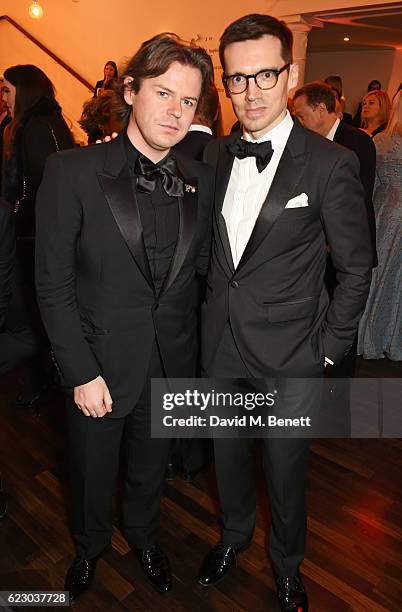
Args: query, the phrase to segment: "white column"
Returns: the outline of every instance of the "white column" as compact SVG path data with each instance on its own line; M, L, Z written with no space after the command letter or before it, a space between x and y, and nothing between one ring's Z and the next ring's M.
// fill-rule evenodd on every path
M323 27L323 24L317 19L298 14L296 15L288 15L281 17L292 31L294 39L293 52L293 61L299 65L299 70L298 87L303 86L305 72L308 35L313 26L318 27Z

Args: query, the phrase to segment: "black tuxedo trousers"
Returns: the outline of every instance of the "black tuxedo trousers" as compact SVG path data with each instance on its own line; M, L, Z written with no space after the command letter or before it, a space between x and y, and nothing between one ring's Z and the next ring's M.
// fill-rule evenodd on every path
M270 499L271 519L271 527L269 539L269 552L275 571L281 576L290 576L296 573L304 557L306 533L306 517L305 486L309 443L308 439L263 438L261 442L265 480ZM214 443L216 473L221 505L222 539L226 544L240 547L252 539L256 518L255 464L254 460L255 440L240 438L221 439L215 438ZM213 364L206 374L210 377L227 379L244 378L252 378L239 353L229 324L227 324Z
M159 512L167 461L171 443L170 439L151 438L150 410L151 398L151 377L164 377L161 359L155 342L152 351L145 384L139 399L129 414L120 418L93 418L84 416L79 410L70 395L66 400L70 439L70 467L72 502L72 533L78 556L87 559L97 556L110 544L113 527L113 499L119 468L119 460L122 447L124 452L124 480L121 519L121 529L131 547L146 548L154 543L155 535L159 525Z

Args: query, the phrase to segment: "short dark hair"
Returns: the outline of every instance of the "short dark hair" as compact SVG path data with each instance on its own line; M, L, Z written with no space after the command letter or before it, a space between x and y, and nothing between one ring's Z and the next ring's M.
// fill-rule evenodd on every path
M342 80L340 76L338 75L329 75L329 76L325 78L324 82L338 92L339 96L337 96L339 100L342 98L343 90Z
M293 43L293 34L284 21L281 21L272 16L261 14L249 14L238 19L228 26L225 30L220 40L219 51L219 56L223 70L225 70L224 61L224 51L232 43L259 39L266 35L270 35L279 39L281 43L281 55L285 63L292 63L293 59L292 53Z
M216 86L212 83L200 100L197 108L196 115L198 117L206 123L211 128L218 113L219 107L219 95Z
M213 64L211 58L205 49L188 43L180 39L176 34L166 32L155 36L142 44L137 52L128 62L125 68L124 73L120 81L119 93L127 108L126 121L131 111L131 107L124 102L124 92L128 90L138 92L144 79L157 77L163 74L168 70L172 63L177 62L185 66L189 66L198 69L201 74L201 85L200 100L213 81ZM132 77L133 81L128 85L124 85L125 77Z
M382 88L381 83L379 80L375 79L369 82L367 89L367 91L377 90L381 90Z
M317 81L308 83L296 90L293 99L295 99L301 96L305 96L307 100L308 105L315 108L321 103L325 105L329 113L334 113L336 106L336 94L330 86L320 81Z

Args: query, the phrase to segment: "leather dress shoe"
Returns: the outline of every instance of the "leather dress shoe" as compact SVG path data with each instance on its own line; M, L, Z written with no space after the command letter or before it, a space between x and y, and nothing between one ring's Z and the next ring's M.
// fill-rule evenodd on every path
M136 548L135 551L143 571L154 588L159 592L163 594L171 590L172 586L172 579L169 561L167 557L157 545L154 545L145 549L140 549Z
M69 591L69 601L71 606L74 603L76 599L89 589L93 581L95 573L97 561L97 558L86 560L88 559L82 559L77 557L67 572L64 589L65 591Z
M178 468L175 464L170 462L167 465L165 476L165 480L170 481L174 481L178 473Z
M210 550L203 561L198 574L198 582L203 586L209 586L214 585L221 581L224 578L231 568L237 566L236 557L236 553L241 552L247 548L250 542L241 547L236 547L220 542Z
M281 612L308 612L308 600L306 592L299 573L295 576L287 577L279 576L274 571L274 576L277 588L278 601Z

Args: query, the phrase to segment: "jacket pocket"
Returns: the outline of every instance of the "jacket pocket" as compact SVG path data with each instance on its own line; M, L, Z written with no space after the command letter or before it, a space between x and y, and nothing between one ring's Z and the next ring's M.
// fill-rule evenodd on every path
M91 322L87 319L82 319L84 318L80 317L81 326L83 331L86 336L99 336L106 335L110 333L110 330L102 328L100 328L96 326Z
M268 321L273 323L289 321L311 317L316 310L318 298L315 296L311 296L286 302L278 302L274 303L268 302L263 303L267 311Z

